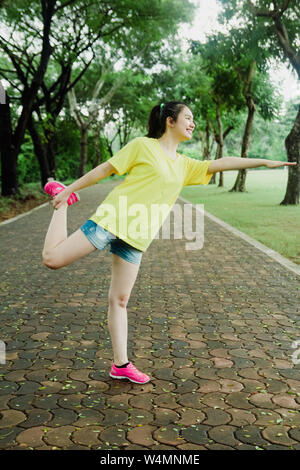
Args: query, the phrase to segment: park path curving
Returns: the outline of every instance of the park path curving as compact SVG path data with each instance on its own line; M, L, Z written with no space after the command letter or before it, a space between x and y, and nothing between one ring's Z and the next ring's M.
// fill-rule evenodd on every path
M41 253L52 210L49 204L11 223L0 226L1 261L1 339L6 347L6 364L0 364L0 449L178 449L240 449L300 449L300 364L294 364L292 343L300 339L300 312L299 277L255 248L206 217L204 248L196 251L185 251L186 240L155 239L143 257L139 273L128 304L129 330L129 358L139 368L153 377L152 381L142 386L125 381L115 381L108 376L113 355L107 325L107 299L111 269L111 253L97 251L69 266L55 271L47 269L41 262ZM108 182L81 190L81 202L68 209L68 230L73 233L90 215L117 182Z

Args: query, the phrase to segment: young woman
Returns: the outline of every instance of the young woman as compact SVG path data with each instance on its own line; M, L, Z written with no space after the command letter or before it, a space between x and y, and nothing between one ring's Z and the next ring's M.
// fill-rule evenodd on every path
M121 379L126 378L135 383L147 383L151 378L136 369L132 363L128 361L127 350L127 312L126 307L137 276L142 256L152 241L176 200L182 188L187 185L208 184L214 172L264 166L271 168L297 164L259 159L243 159L236 157L225 157L215 161L200 161L177 153L178 143L191 139L195 125L190 107L181 102L173 101L153 107L149 117L147 137L141 137L134 139L109 160L101 164L67 187L56 181L51 181L45 185L45 191L52 196L54 211L46 237L42 255L44 264L51 269L57 269L73 262L98 249L103 250L109 243L112 254L112 275L108 298L108 326L112 342L114 359L110 373L111 378ZM111 191L92 216L76 231L67 238L67 207L80 200L76 191L92 185L114 173L123 174L129 172L125 180ZM133 218L136 212L141 212L138 219L139 233ZM162 211L162 218L158 217L158 211Z

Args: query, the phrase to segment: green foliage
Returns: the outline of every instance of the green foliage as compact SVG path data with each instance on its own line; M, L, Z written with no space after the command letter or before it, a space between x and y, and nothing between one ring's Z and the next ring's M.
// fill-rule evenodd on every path
M19 184L29 183L34 181L38 181L40 178L40 171L39 164L37 159L34 155L34 151L32 142L30 137L27 132L25 135L24 143L22 144L21 151L18 158L18 178Z
M102 100L121 76L124 80L101 110L103 124L96 118L88 133L88 158L86 171L94 167L97 160L97 146L103 162L109 157L108 144L118 148L136 135L145 134L149 111L154 105L175 99L184 101L190 106L197 124L193 142L180 146L179 151L195 158L200 158L200 131L204 131L208 121L216 125L216 102L220 105L223 127L233 126L234 130L228 135L225 153L239 156L243 131L246 121L244 89L250 67L255 63L256 68L251 87L251 91L257 110L250 142L249 156L285 160L284 140L295 119L296 102L289 103L285 116L279 116L281 100L271 84L267 73L268 57L286 58L279 44L272 18L255 17L248 6L248 2L241 0L222 0L223 8L222 21L230 26L228 32L208 37L205 44L193 41L190 52L182 54L179 45L173 39L178 23L192 21L194 2L178 0L109 0L102 2L95 0L56 1L56 7L66 5L56 10L52 21L50 43L55 46L48 65L43 86L52 90L50 107L46 108L42 88L38 93L40 119L37 127L43 144L47 145L47 136L55 132L56 178L61 179L76 178L80 156L80 133L68 111L67 99L55 124L53 117L59 104L58 92L78 78L89 60L93 58L87 70L76 84L76 96L81 109L90 102L95 85L103 73L104 83L98 98ZM11 111L14 129L18 121L23 85L15 70L17 65L29 82L39 63L42 41L42 14L40 1L18 0L11 2L0 0L2 23L18 34L17 48L12 36L8 41L16 61L4 53L0 58L1 75L11 81L8 91L12 101ZM29 135L26 135L18 161L19 182L38 181L40 177L39 167ZM295 51L300 44L299 1L291 0L282 18ZM255 0L255 5L268 11L274 2L267 0ZM232 26L231 19L239 19L239 26ZM277 0L276 5L281 7L285 0ZM64 71L64 81L58 82ZM108 70L109 64L118 65Z
M256 42L257 50L257 55L263 54L265 62L268 57L272 57L283 62L287 60L287 54L276 32L276 24L281 30L283 24L286 31L286 37L288 37L290 51L294 54L299 53L300 35L300 24L299 20L300 14L300 7L299 0L291 0L287 3L286 0L278 0L275 2L271 0L257 0L253 1L235 0L219 0L224 7L220 15L220 21L228 25L234 22L238 22L242 24L245 32L245 40L247 37L246 30L251 28L253 32L253 37ZM259 12L258 17L255 12ZM291 67L293 62L290 62Z
M55 146L56 160L56 178L59 180L63 180L69 178L77 178L80 149L79 143L80 141L80 132L75 125L72 119L68 115L62 120L58 120L56 134Z
M285 140L295 119L299 105L299 100L295 99L290 101L284 114L279 116L276 120L272 119L266 122L266 120L261 116L257 114L250 138L250 144L248 154L248 158L264 158L274 160L287 161L285 146ZM224 155L233 156L240 156L240 148L243 129L243 124L241 124L227 137L225 147ZM246 115L243 116L243 121L246 119Z

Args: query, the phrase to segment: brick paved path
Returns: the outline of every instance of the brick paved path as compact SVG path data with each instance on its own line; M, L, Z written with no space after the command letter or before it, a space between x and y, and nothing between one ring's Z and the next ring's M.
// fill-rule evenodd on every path
M111 253L97 251L69 266L55 271L47 269L41 262L41 253L52 210L50 205L12 223L0 227L1 253L1 340L6 343L7 359L5 366L0 364L0 449L244 449L300 449L300 365L292 362L292 342L300 338L299 278L279 264L206 218L204 250L185 251L186 240L154 240L144 257L128 306L129 326L129 357L137 367L152 375L153 380L144 386L111 379L108 374L111 366L112 352L107 325L107 299L111 269ZM69 233L73 232L88 218L115 183L108 183L81 190L81 203L69 208Z

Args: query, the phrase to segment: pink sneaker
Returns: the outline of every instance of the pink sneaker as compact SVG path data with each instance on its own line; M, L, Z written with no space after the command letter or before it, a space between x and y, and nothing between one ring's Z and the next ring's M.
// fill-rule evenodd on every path
M53 197L53 198L58 194L63 191L66 187L65 185L57 181L51 181L45 184L44 188L45 192ZM75 192L73 192L69 197L67 201L67 202L69 206L80 200L79 194Z
M132 382L140 384L144 384L150 381L150 377L143 373L137 370L135 366L130 361L127 367L121 368L116 368L114 363L113 363L110 374L109 374L111 378L118 379L122 379L126 378L130 380Z

